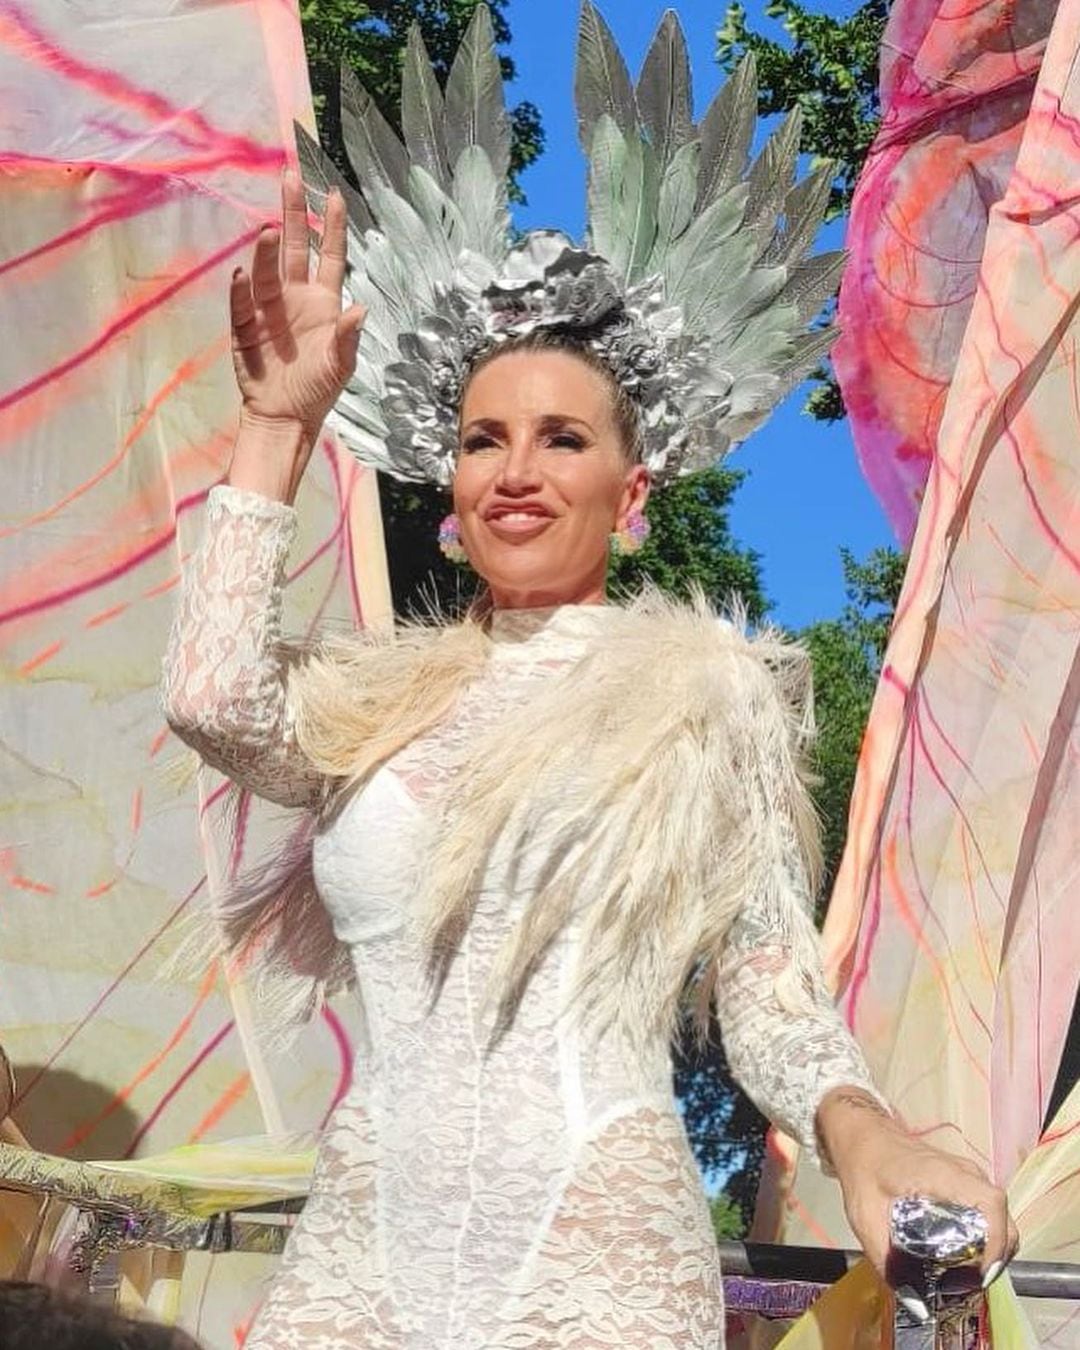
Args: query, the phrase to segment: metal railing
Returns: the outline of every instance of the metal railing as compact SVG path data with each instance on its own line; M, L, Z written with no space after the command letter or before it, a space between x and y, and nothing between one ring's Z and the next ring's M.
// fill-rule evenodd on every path
M64 1255L70 1271L83 1279L88 1294L104 1300L113 1297L119 1284L118 1257L126 1249L153 1247L182 1251L281 1253L292 1222L304 1203L301 1198L202 1217L148 1208L137 1209L93 1195L89 1177L86 1186L39 1178L32 1183L5 1178L0 1166L0 1190L32 1195L40 1201L38 1225L43 1231L47 1209L58 1204L72 1207L78 1216ZM739 1241L718 1242L726 1306L733 1313L751 1313L771 1318L797 1318L862 1258L858 1251ZM947 1296L930 1324L918 1323L896 1302L894 1350L965 1350L977 1345L984 1298L981 1288ZM1017 1260L1008 1267L1013 1286L1020 1297L1080 1301L1080 1265Z

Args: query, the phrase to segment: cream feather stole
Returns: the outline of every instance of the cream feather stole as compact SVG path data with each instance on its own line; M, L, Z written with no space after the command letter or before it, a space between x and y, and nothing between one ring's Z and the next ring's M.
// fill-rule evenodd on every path
M511 1018L532 970L573 913L585 927L576 995L583 1013L603 1024L620 1023L634 1043L672 1034L680 1021L686 992L693 991L696 1025L705 1028L727 931L744 901L753 896L792 952L781 995L795 1007L821 979L810 906L820 863L817 818L806 786L805 761L814 734L809 663L803 651L769 630L750 637L742 623L718 620L704 601L684 606L651 591L606 618L599 640L575 666L544 683L535 696L478 739L447 803L418 921L436 987L462 936L496 848L502 861L542 851L547 861L495 966L490 993L503 1024ZM388 757L446 716L463 686L483 669L491 642L480 623L408 629L382 644L360 635L329 641L294 664L288 695L302 749L328 779L325 821ZM228 899L223 916L233 950L255 950L255 966L335 979L348 969L342 950L335 951L310 878L310 839L317 822L310 817L295 837L283 867L268 868Z

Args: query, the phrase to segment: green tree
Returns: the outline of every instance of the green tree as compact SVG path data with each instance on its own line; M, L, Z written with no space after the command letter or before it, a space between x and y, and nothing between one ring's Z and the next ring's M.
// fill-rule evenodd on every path
M747 52L757 60L760 114L777 114L798 105L803 113L802 150L817 160L831 160L836 168L829 213L833 218L847 214L857 177L879 125L879 55L887 14L887 0L869 0L844 20L817 12L793 0L769 0L764 13L783 27L785 41L749 29L745 7L737 0L729 5L717 35L717 59L722 68L730 71ZM819 420L836 421L845 415L837 384L824 365L815 374L816 385L806 402L807 411Z
M723 1191L710 1199L710 1212L714 1234L717 1240L733 1239L741 1237L745 1231L745 1227L741 1210Z
M819 730L815 766L820 780L814 794L822 817L826 868L824 895L828 894L840 860L846 835L847 819L857 760L904 574L906 556L892 549L879 548L860 564L846 549L841 554L848 602L839 618L817 622L799 634L811 656L814 671L815 701Z
M717 605L724 605L734 597L740 599L752 621L761 619L768 608L761 582L759 555L737 544L730 531L727 511L744 472L717 467L680 479L652 497L645 511L652 527L651 537L638 554L615 560L610 577L616 589L635 594L646 581L676 596L686 597L693 589L699 589Z

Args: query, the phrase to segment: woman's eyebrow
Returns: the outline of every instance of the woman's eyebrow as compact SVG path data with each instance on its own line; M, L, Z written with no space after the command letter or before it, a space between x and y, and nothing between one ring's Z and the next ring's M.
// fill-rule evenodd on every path
M484 431L493 435L505 434L506 424L495 418L478 418L472 420L463 427L461 434L467 434L474 431Z
M572 426L582 427L591 434L595 434L590 424L584 419L563 414L546 414L538 420L538 429L542 432L548 433Z

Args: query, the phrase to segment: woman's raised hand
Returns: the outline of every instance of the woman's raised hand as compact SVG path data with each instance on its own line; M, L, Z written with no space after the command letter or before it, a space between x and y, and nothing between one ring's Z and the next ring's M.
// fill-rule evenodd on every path
M318 264L314 278L310 276L307 213L302 183L295 172L288 169L282 179L283 226L263 228L256 242L250 272L237 267L230 288L233 363L242 399L240 429L228 477L230 483L291 503L326 416L353 371L364 311L357 305L341 310L346 263L346 209L341 195L333 189L328 197Z

